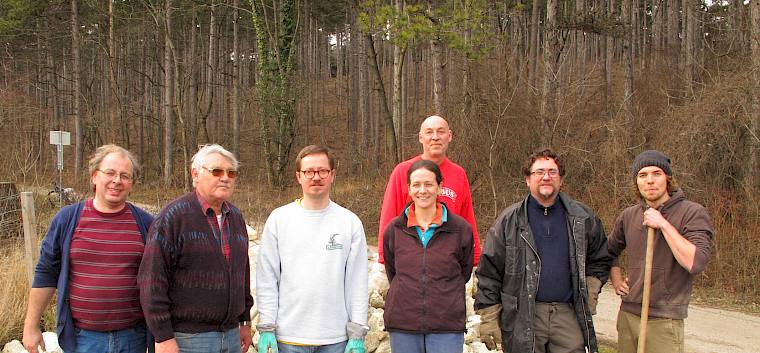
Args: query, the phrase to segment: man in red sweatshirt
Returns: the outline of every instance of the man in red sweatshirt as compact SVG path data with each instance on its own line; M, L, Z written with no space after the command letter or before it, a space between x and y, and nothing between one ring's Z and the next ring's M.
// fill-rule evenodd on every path
M473 229L474 251L474 265L477 265L480 255L480 247L470 188L465 170L460 166L447 158L446 153L453 136L446 119L437 115L428 116L422 123L417 137L423 148L422 154L400 163L396 166L390 176L383 199L379 225L378 240L379 262L384 264L383 243L383 235L385 228L393 218L401 214L408 202L408 187L406 178L407 172L413 163L422 159L430 160L438 164L443 176L439 200L447 205L447 209L462 217L470 223Z

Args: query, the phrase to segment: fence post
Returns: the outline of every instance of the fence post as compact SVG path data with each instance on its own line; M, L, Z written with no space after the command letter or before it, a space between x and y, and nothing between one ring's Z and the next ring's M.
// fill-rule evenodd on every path
M25 261L30 285L34 277L34 270L36 262L37 246L37 228L33 194L33 192L21 192L20 195L22 210L23 227L24 233L25 257Z

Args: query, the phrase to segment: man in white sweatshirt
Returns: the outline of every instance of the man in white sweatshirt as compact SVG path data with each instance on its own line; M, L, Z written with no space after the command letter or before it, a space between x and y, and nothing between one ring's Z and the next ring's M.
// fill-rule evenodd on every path
M364 338L367 331L368 284L367 277L367 248L363 225L355 214L330 200L330 189L335 177L335 162L328 148L312 144L301 150L297 156L295 176L303 191L302 198L273 210L266 222L262 236L262 242L257 264L256 281L256 302L260 313L258 353L266 353L269 348L274 353L365 353Z

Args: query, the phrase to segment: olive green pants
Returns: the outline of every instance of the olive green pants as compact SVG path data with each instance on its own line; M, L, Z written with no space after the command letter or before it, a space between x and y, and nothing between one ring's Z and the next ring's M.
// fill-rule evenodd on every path
M680 319L656 318L650 317L647 324L646 347L646 353L684 353L684 321ZM640 328L640 316L635 314L625 312L621 310L618 315L617 323L618 339L618 353L636 353L637 351Z
M534 345L534 353L585 353L585 341L572 304L566 303L548 303L536 302L536 311L533 323L533 327L535 336Z

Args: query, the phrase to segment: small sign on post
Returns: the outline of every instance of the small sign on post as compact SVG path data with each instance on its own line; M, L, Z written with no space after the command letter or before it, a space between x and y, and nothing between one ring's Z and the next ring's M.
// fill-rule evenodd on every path
M70 133L65 131L50 131L50 144L57 146L58 168L59 172L63 170L63 146L66 145L66 146L70 145ZM62 188L62 184L58 186Z
M58 191L59 195L59 206L62 207L63 205L63 195L62 174L64 164L63 151L63 145L67 146L70 145L70 133L65 131L50 131L50 144L56 145L57 153L57 169L59 173Z

